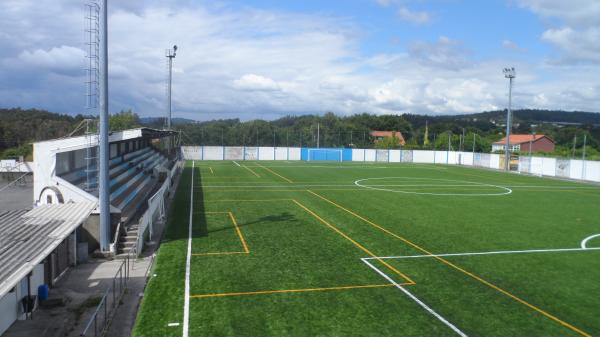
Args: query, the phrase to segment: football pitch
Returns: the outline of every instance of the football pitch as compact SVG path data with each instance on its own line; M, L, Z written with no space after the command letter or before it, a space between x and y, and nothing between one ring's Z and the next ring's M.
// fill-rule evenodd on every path
M453 166L377 163L188 161L182 174L155 266L141 305L133 336L530 336L600 336L600 186Z

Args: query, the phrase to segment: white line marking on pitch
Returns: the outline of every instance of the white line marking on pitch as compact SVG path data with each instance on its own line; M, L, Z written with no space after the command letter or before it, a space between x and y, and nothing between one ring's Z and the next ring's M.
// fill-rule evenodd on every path
M399 289L413 300L420 306L439 320L459 335L463 337L467 337L467 335L446 319L440 315L427 305L391 278L373 265L364 258L360 259L365 263L372 269L387 280L397 288Z
M179 326L181 324L179 323L168 323L168 326L171 327Z
M600 237L600 234L596 234L588 237L583 240L582 240L581 244L581 248L583 249L590 250L600 249L600 248L587 248L587 242L592 239L598 237Z
M195 161L193 161L192 167L190 199L189 227L188 230L188 241L186 263L185 283L184 304L183 332L183 337L189 337L189 304L190 282L190 266L191 262L192 240L192 229L193 209L194 183L194 179Z
M439 257L464 256L491 255L506 254L542 253L547 252L560 252L581 251L596 250L600 250L600 247L596 248L585 248L574 248L552 249L545 249L523 250L496 251L478 252L457 253L437 254L410 255L404 256L397 256L375 257L364 258L365 260L378 259L403 259L416 258Z
M366 178L357 180L353 183L357 186L364 188L382 191L386 191L396 193L422 195L445 196L471 196L469 197L478 196L502 196L512 194L512 189L502 186L476 182L472 182L472 185L487 186L504 190L503 192L493 193L444 193L422 192L412 191L394 190L390 189L373 187L370 185L364 185L360 183L364 181L388 179L396 179L419 180L451 182L465 183L470 184L471 182L467 181L448 179L422 178L404 177L379 177L375 178Z
M241 165L235 161L232 162L239 167L241 167Z

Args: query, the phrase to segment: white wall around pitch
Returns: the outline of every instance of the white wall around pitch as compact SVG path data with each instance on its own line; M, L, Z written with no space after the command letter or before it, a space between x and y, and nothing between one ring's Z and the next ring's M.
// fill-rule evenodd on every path
M190 160L289 160L297 161L301 159L301 148L274 147L249 147L193 146L182 146L183 159ZM444 164L470 166L476 165L501 171L502 156L498 154L474 154L470 152L411 150L403 152L411 153L408 161L402 158L405 154L398 150L389 150L384 157L380 149L380 159L394 163L407 162L429 164ZM557 173L557 158L531 157L531 160L521 158L518 170L535 175L555 177ZM570 179L600 182L600 162L593 161L569 160L568 174ZM376 162L378 157L376 149L352 149L352 161L359 162ZM44 143L38 143L34 146L36 157L39 161L36 165L48 164L52 162L43 147ZM49 176L45 178L55 184ZM523 167L524 163L529 167ZM81 191L75 187L72 188Z
M489 168L499 170L497 169L501 169L500 164L500 155L498 154L491 154L490 157L490 164Z
M543 163L542 166L542 175L554 177L556 174L556 159L554 158L542 158Z
M389 162L399 163L401 160L401 151L399 150L390 150L389 153Z
M202 159L205 160L223 160L224 158L224 148L221 146L204 146L203 149L203 154Z
M289 148L289 158L288 160L298 161L301 160L301 148Z
M447 158L447 152L445 151L434 151L434 163L439 164L446 164Z
M202 152L203 148L199 146L182 146L181 148L183 157L187 160L202 160Z
M258 160L264 160L271 161L275 160L275 151L274 147L259 147L259 153Z
M434 161L434 153L433 151L415 150L413 152L413 162L416 163L433 163Z
M244 147L224 147L224 159L227 160L243 160L244 158L244 151L245 151Z
M364 156L365 150L361 149L352 149L352 161L364 161Z
M275 148L275 160L288 160L289 157L288 152L288 148L286 147L279 147Z

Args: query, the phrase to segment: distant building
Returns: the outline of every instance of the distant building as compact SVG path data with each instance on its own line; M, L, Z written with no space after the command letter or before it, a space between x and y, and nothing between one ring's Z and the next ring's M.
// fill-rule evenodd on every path
M530 152L530 143L531 145L531 152L550 152L554 151L555 147L555 143L552 139L545 135L541 134L516 134L510 136L509 147L510 145L510 151ZM504 151L506 144L506 137L505 137L499 141L492 144L492 151Z
M399 140L399 144L403 146L406 144L403 136L401 132L397 131L371 131L370 134L374 139L375 144L376 143L383 140L387 137L395 137Z

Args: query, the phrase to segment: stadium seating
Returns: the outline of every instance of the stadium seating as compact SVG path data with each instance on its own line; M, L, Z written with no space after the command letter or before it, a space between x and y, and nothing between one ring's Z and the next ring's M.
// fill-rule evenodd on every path
M110 193L111 204L121 210L122 221L126 222L132 218L150 196L153 191L157 188L158 178L155 173L155 169L168 165L168 159L159 152L151 147L147 147L142 149L119 156L114 158L109 161ZM83 189L86 187L87 174L86 167L61 175L62 178L75 185ZM97 173L95 165L89 169L95 176ZM98 190L91 192L97 196ZM96 176L92 181L97 181Z

